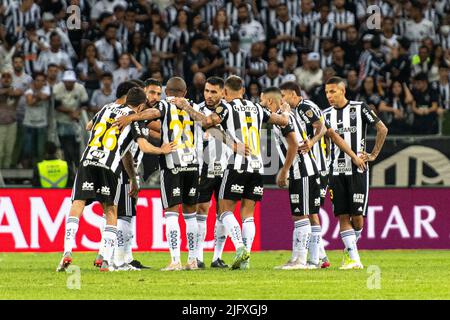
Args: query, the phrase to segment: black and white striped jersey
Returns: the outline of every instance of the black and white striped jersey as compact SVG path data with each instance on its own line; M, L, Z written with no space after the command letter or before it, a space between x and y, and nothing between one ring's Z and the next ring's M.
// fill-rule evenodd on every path
M39 23L41 19L41 10L39 6L35 3L33 3L30 9L23 13L20 9L20 2L17 2L8 7L5 13L6 21L6 27L7 33L14 34L18 39L22 38L25 34L25 26L29 23L34 23L37 29L39 27Z
M198 130L197 153L199 164L199 169L201 173L205 166L207 167L207 173L209 177L222 176L225 169L228 163L228 159L231 155L232 151L223 141L222 137L216 136L215 138L211 131ZM205 102L198 104L199 112L209 117L214 111L206 106ZM223 129L219 126L219 130Z
M380 70L381 71L385 65L384 57L381 52L377 53L369 50L365 50L361 55L359 62L359 78L362 82L362 80L369 76L377 78L380 74Z
M295 109L296 110L295 114L297 115L299 120L305 125L307 137L310 139L314 136L315 132L312 124L319 120L323 122L327 126L326 121L325 123L323 112L312 100L302 99ZM325 137L322 137L320 141L315 144L312 149L313 156L315 160L319 172L323 172L328 171L329 163L329 157L327 154L326 148Z
M225 1L221 1L218 0L214 1L209 1L201 8L200 9L200 13L202 17L202 20L208 24L208 25L212 25L213 23L218 10L219 9L225 6Z
M332 65L333 61L332 60L332 53L330 52L329 54L325 54L325 53L322 48L320 52L320 68L323 69L324 69Z
M157 52L170 53L177 53L177 40L174 36L169 33L163 38L161 38L154 33L152 31L149 36L149 43L152 49ZM174 57L169 59L161 59L162 73L164 76L170 78L173 74L175 66L175 61Z
M368 125L374 126L379 120L377 116L366 103L359 101L348 101L344 107L339 109L332 107L326 109L324 113L325 117L332 129L342 137L355 154L360 154L366 150L366 134ZM330 174L335 175L345 174L346 175L351 175L359 170L352 162L351 158L337 147L333 142L331 145L331 169Z
M198 162L196 148L198 134L195 132L199 129L199 124L194 122L186 111L178 109L175 105L164 100L159 102L158 107L157 107L161 114L160 120L161 122L161 144L173 142L176 144L176 150L169 154L160 156L160 169L171 169L183 167L191 167L198 166ZM196 111L198 111L198 106L190 102Z
M272 37L275 38L280 35L288 35L291 37L295 37L297 34L297 23L294 19L290 19L284 22L278 19L277 20L270 22L271 28ZM289 51L295 51L295 43L290 40L278 42L277 46L279 57L282 58L284 52Z
M290 133L294 132L298 143L301 144L307 137L306 127L303 122L302 123L294 112L292 110L289 116L289 124L283 128L277 125L272 126L278 151L282 162L285 163L288 147L288 143L285 137ZM290 179L300 179L304 177L316 175L319 173L311 151L305 154L297 154L290 169Z
M214 39L215 39L220 49L223 50L229 48L230 44L230 38L233 31L234 30L232 26L227 27L229 28L223 29L214 29L213 26L210 26L209 31L209 35Z
M247 73L246 78L246 82L247 86L251 81L258 81L259 77L257 76L250 76L248 73L249 69L260 74L262 74L266 73L268 65L267 61L261 58L254 58L250 56L247 56L246 63L246 67Z
M448 82L445 84L438 82L439 93L440 101L440 105L438 105L446 110L450 110L450 82Z
M236 75L242 78L245 76L246 66L246 53L244 50L240 49L239 51L235 53L230 50L231 49L226 49L221 52L223 59L224 57L225 65L236 69L236 72L232 72L232 73L227 72L224 74L224 78L226 78L231 75Z
M352 12L345 10L344 10L340 12L336 11L330 12L328 16L328 20L332 23L336 25L343 24L348 24L355 25L355 16ZM346 40L346 37L345 30L336 30L336 34L337 40L338 42L342 42Z
M271 78L266 74L264 75L258 79L258 81L262 88L267 88L272 86L279 87L283 82L283 77L280 75L277 76L273 78Z
M26 36L18 41L18 43L24 55L24 64L25 72L30 75L35 74L33 73L37 71L36 65L40 51L39 45L36 42L30 41ZM38 37L38 38L40 42L44 42L46 38L42 37Z
M234 5L232 1L229 1L225 6L226 11L228 19L229 19L229 25L235 26L239 25L238 20L238 8ZM254 19L253 11L251 5L248 3L246 3L248 10L249 15L249 19L252 20Z
M269 29L273 22L277 20L276 8L272 8L266 7L262 9L261 9L259 17L259 19L261 23L265 30L269 30Z
M111 103L102 108L93 118L93 126L87 146L81 158L80 165L87 166L96 166L108 169L119 175L122 169L122 158L132 145L139 138L146 138L146 126L141 122L134 122L120 131L117 127L113 126L113 122L122 116L126 116L135 113L132 109L126 106Z
M245 99L234 99L233 101L222 103L215 111L222 120L221 125L227 133L234 141L244 143L250 147L250 155L246 157L239 154L232 154L228 161L228 168L240 171L264 174L264 166L261 149L261 128L263 122L268 122L272 113L260 105Z
M319 52L321 48L321 40L324 38L332 38L335 29L335 25L332 23L328 21L325 23L320 22L322 21L317 20L312 22L309 26L311 46L312 51L317 52Z

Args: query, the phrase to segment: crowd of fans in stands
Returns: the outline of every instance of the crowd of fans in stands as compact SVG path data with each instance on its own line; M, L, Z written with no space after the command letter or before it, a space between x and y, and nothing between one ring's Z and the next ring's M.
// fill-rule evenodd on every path
M204 81L210 76L227 76L235 73L245 79L247 98L257 102L262 88L294 79L301 85L304 97L311 99L323 109L329 107L324 91L324 82L335 74L346 79L348 99L365 101L376 111L389 128L390 134L439 134L439 119L443 119L444 134L448 129L450 102L449 70L450 62L450 0L384 0L246 0L161 0L157 1L145 0L0 0L0 168L29 168L43 157L46 140L54 141L60 145L68 162L75 165L78 160L81 135L80 116L83 109L93 114L105 104L115 100L115 88L120 82L130 79L156 78L163 82L175 75L183 76L189 86L188 97L196 102L202 102Z

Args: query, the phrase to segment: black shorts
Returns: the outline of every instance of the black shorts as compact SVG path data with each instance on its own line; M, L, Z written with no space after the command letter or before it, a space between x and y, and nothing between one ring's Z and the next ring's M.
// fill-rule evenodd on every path
M369 175L367 171L363 173L354 173L351 175L335 175L337 176L330 175L330 183L329 187L330 197L332 201L334 214L337 216L344 214L357 215L366 215L368 201L369 179Z
M117 205L119 201L120 189L118 186L120 181L118 176L110 170L104 168L93 166L79 166L78 171L76 175L71 197L72 201L77 200L86 200L88 204L94 201L99 201L100 203L104 203Z
M320 179L320 190L321 206L323 206L325 201L327 191L328 187L329 179L328 173L326 171L322 171L319 175Z
M261 201L263 194L263 176L259 173L242 172L232 169L225 169L224 174L219 194L219 199L222 199L238 201L242 199L247 199L255 201Z
M215 199L217 203L218 197L223 177L221 176L208 177L207 170L202 170L200 178L198 187L199 191L198 203L205 203L210 201L214 192Z
M161 194L161 199L164 209L181 204L194 205L198 203L198 190L199 178L198 167L187 167L189 168L161 169L160 172Z
M131 189L129 183L122 183L119 188L120 188L120 196L118 206L118 217L132 217L136 216L136 211L137 199L130 196L129 193Z
M314 175L316 176L304 177L300 179L290 180L289 185L289 191L291 211L292 215L297 216L301 216L313 214L318 214L320 209L320 180L318 175Z

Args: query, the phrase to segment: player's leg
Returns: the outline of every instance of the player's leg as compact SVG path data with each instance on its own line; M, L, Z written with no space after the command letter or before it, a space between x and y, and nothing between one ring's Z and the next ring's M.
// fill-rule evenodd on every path
M105 208L104 204L101 204L102 208L103 215L102 216L102 224L100 228L101 235L101 239L97 255L94 261L94 266L100 268L103 262L103 254L102 250L103 248L102 244L104 240L103 237L104 230L106 225L106 217L104 213L105 212ZM88 203L85 204L88 205Z
M113 257L114 267L118 270L125 271L125 249L124 251L126 235L129 225L131 221L131 216L127 214L128 207L129 203L129 197L128 192L130 184L125 183L121 183L119 186L120 190L119 203L118 201L117 214L118 219L117 222L117 239L116 244L114 250Z
M228 265L222 259L222 254L226 243L227 235L225 227L223 223L220 219L219 200L220 186L221 188L222 178L216 177L215 180L214 195L216 202L216 219L214 229L214 252L212 261L211 266L213 268L228 268Z
M320 205L320 178L316 176L302 178L303 202L304 210L305 214L309 215L311 226L311 236L309 246L309 254L308 265L312 268L319 268L320 248L323 244L322 237L322 233L319 215Z
M231 268L234 269L238 269L241 262L247 260L249 256L242 239L242 232L240 226L233 213L234 212L237 201L241 200L244 190L246 173L239 173L235 170L229 169L224 170L224 175L219 194L219 203L220 221L224 224L227 235L229 235L236 249L236 255Z
M198 204L197 211L197 222L198 228L197 241L198 241L196 254L198 266L200 268L205 268L203 252L203 248L206 237L207 221L207 217L210 206L210 202L202 202ZM200 194L199 201L203 200L202 199Z
M364 218L367 212L368 199L369 187L369 173L366 171L362 173L356 172L352 177L351 186L352 202L351 204L352 208L352 213L351 220L353 228L355 231L356 239L357 243L361 236L363 230L364 224Z
M323 207L325 202L328 186L328 172L323 170L320 174L320 191L321 207ZM331 266L324 247L324 243L325 242L321 241L319 249L319 258L321 262L321 268L327 268Z
M100 269L101 272L110 271L114 271L113 261L114 247L115 249L117 238L117 206L113 203L105 203L105 208L106 224L105 229L103 235L103 261L102 265Z
M182 270L180 255L181 236L179 222L178 223L179 215L179 205L182 201L180 179L179 173L174 173L169 169L163 169L160 171L161 191L161 199L165 213L166 233L166 237L169 245L169 249L171 257L171 262L167 267L162 269L162 271L177 271Z
M186 236L188 247L188 259L187 264L185 267L186 270L194 270L198 269L197 259L198 245L198 231L197 214L198 192L198 170L196 171L190 171L182 172L181 178L182 200L182 209L183 215L186 225Z

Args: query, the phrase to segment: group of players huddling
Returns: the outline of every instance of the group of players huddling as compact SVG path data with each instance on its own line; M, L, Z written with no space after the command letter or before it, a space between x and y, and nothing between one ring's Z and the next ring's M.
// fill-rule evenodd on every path
M94 263L101 271L138 270L145 267L133 258L131 251L136 210L136 200L139 188L137 172L144 153L159 155L161 194L171 261L163 271L194 270L204 268L203 245L206 235L206 221L213 193L217 202L214 249L211 268L229 268L221 258L227 235L237 251L230 269L248 269L250 265L250 254L255 234L254 210L257 202L262 200L264 167L260 139L263 122L272 124L279 155L283 163L276 180L279 187L288 186L292 216L294 224L292 256L287 263L275 268L285 270L326 268L330 266L322 241L319 212L328 188L335 216L339 219L341 237L345 247L341 269L363 269L357 249L357 242L362 231L368 198L368 162L373 161L381 151L388 130L371 109L363 102L349 101L345 98L345 82L336 76L326 82L326 95L332 107L323 112L315 103L302 97L300 88L296 82L285 82L279 87L269 87L262 92L260 104L244 99L244 81L236 75L225 79L212 77L207 80L204 90L205 101L198 105L184 98L187 90L185 81L177 76L169 79L165 87L166 100L161 100L162 83L150 78L144 83L134 80L121 83L117 89L117 101L105 106L96 114L87 127L91 132L89 141L81 159L72 194L72 206L67 221L63 256L56 271L64 271L72 262L72 252L80 218L85 206L93 201L99 201L103 207L105 222L100 250ZM188 250L187 263L183 268L180 257L180 239L179 212L180 204L186 224L186 235ZM366 130L368 125L374 125L377 132L375 145L371 153L366 153ZM233 213L239 200L242 228ZM149 136L160 141L160 147L151 145Z

